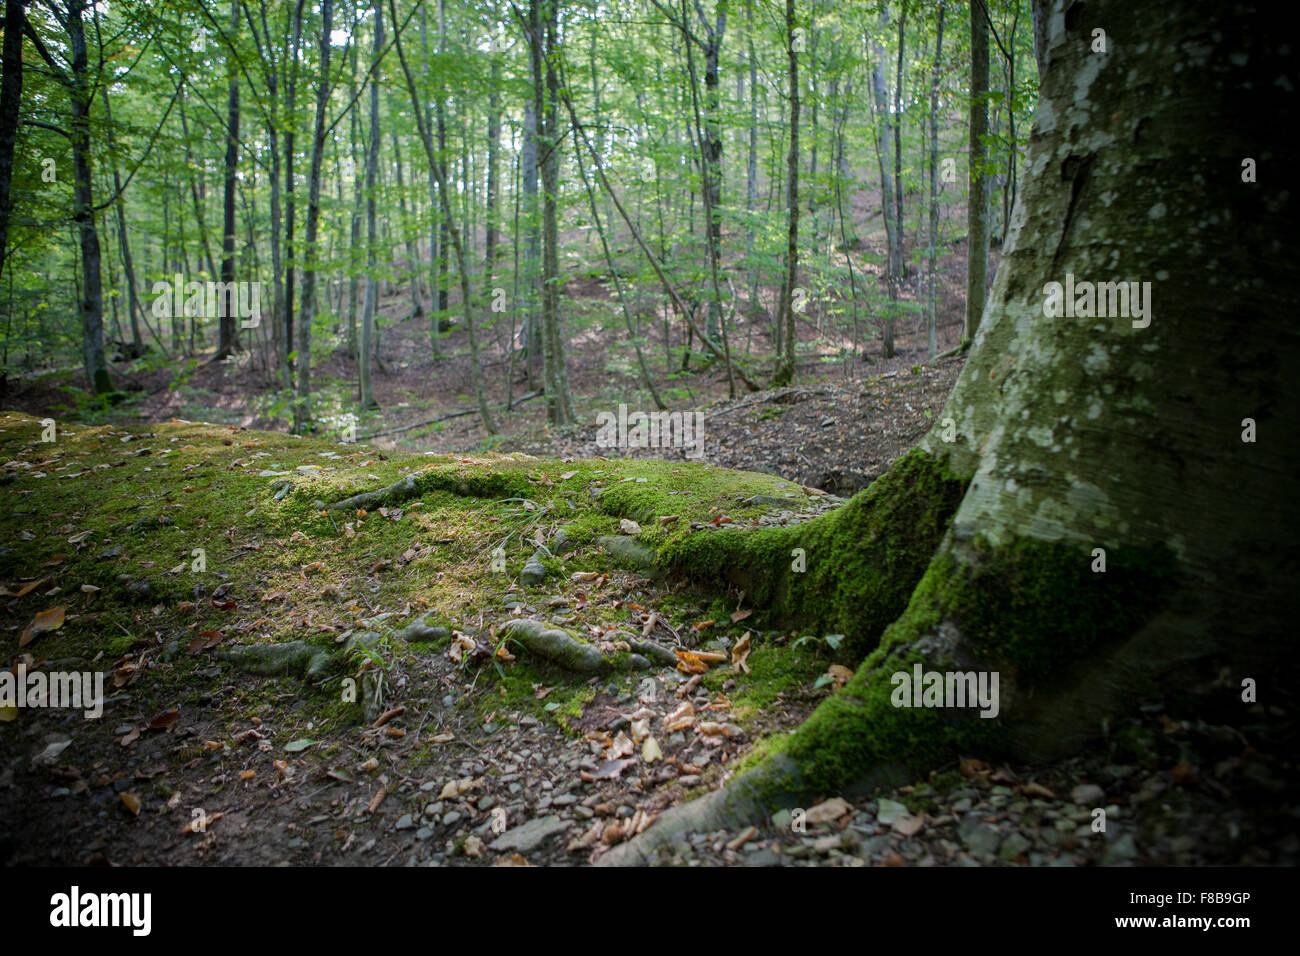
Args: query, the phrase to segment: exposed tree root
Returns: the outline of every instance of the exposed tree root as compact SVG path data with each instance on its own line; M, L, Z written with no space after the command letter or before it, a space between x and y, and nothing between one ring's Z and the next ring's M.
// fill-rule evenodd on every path
M511 619L498 632L516 641L529 652L576 673L604 675L619 670L647 669L652 666L651 661L638 653L605 654L595 646L578 641L566 632L532 619Z
M341 510L370 509L381 504L394 504L416 497L420 494L414 475L407 475L387 488L361 493L328 505L328 510Z
M236 645L218 649L217 656L228 661L242 670L262 676L301 675L311 682L324 675L333 660L322 648L312 647L301 640L275 644Z

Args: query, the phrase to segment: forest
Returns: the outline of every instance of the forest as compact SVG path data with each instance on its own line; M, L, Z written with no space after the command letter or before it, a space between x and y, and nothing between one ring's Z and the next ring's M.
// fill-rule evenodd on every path
M1290 312L1300 280L1285 239L1294 208L1279 131L1295 119L1295 56L1251 4L1022 0L5 0L0 126L0 502L0 859L10 866L487 866L1264 867L1297 862L1294 689L1279 676L1294 657L1300 343Z
M583 402L611 398L661 409L708 389L708 369L724 369L728 396L806 378L861 378L864 356L931 360L963 342L978 320L962 316L967 234L973 225L981 262L1000 246L1014 201L1039 78L1029 4L981 7L972 64L968 8L944 4L795 6L643 3L438 5L425 0L412 5L374 4L33 4L28 14L21 134L6 161L11 177L5 268L4 373L26 383L80 361L89 397L63 395L69 412L149 401L143 391L191 389L200 408L214 362L238 384L231 420L307 433L413 425L394 405L430 408L424 384L433 378L449 403L467 395L484 438L498 434L527 395L544 398L547 425L574 426Z

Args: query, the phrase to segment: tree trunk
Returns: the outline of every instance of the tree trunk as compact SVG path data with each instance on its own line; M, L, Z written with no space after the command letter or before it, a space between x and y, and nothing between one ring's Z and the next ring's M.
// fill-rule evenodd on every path
M437 310L440 315L444 314L449 306L449 289L448 284L449 262L449 224L445 218L440 218L439 227L439 242L437 276ZM437 96L434 102L437 133L437 161L445 166L446 158L446 131L444 97ZM446 40L445 4L444 0L438 0L438 51L441 55L444 51ZM445 180L440 182L439 189L440 196L445 196Z
M988 29L982 4L977 0L971 0L970 21L972 57L969 108L969 186L967 224L967 296L964 341L968 342L973 338L981 320L987 293L987 264L989 245L989 184L986 170L987 154L984 138L988 130L988 92L989 88Z
M1269 81L1288 70L1286 56L1256 26L1258 12L1223 0L1194 6L1099 0L1077 21L1056 1L1048 24L1051 55L1004 259L966 365L933 430L883 477L840 510L793 530L730 531L687 539L670 558L700 574L705 562L762 580L770 605L818 624L843 619L856 629L847 638L868 655L853 678L753 767L710 796L664 813L652 828L601 862L643 862L673 834L742 824L844 789L899 784L965 756L1038 761L1075 753L1111 719L1130 712L1140 698L1171 690L1225 698L1215 678L1225 666L1233 679L1284 672L1293 659L1300 448L1286 433L1300 413L1300 350L1292 314L1300 272L1277 239L1294 219L1294 199L1244 184L1237 173L1264 128L1289 128L1296 117L1293 93ZM896 701L894 676L923 671L999 674L996 718L984 719L967 707L920 708ZM1116 296L1104 317L1053 317L1051 294L1077 281L1140 283L1142 307ZM1190 73L1165 97L1147 91L1185 63L1187 44L1219 37L1203 68ZM1089 50L1094 21L1123 36L1142 27L1148 46ZM794 543L807 549L807 575L791 573L781 550ZM911 529L921 531L899 550L888 546ZM932 557L915 562L946 523ZM1258 429L1247 441L1243 418Z
M872 89L872 100L876 115L874 131L874 143L881 183L881 206L887 241L886 286L891 305L884 316L882 332L882 351L885 358L891 358L895 353L894 335L895 317L893 305L897 300L902 271L901 236L895 222L893 211L896 207L895 191L898 187L893 178L887 158L892 135L893 124L890 118L888 91L884 77L884 50L873 40Z
M301 45L303 8L305 0L297 0L293 15L293 26L289 47L285 118L287 122L284 169L286 218L284 251L285 265L284 296L284 331L286 362L289 369L289 384L292 389L294 342L295 255L294 241L296 204L295 199L294 147L296 116L296 93L299 53Z
M329 104L332 9L332 0L321 0L321 37L319 47L319 64L320 76L317 89L315 122L309 173L309 192L305 232L301 306L299 320L298 348L299 352L297 398L295 405L295 432L300 433L312 419L310 405L311 327L315 317L317 279L319 270L317 241L320 207L322 161L327 131L326 116Z
M239 348L234 302L236 221L235 208L239 146L239 88L233 54L227 53L228 94L226 151L224 165L223 226L221 280L227 292L225 307L219 308L219 333L218 348L214 360L223 359ZM238 0L231 0L231 24L232 36L238 31Z
M414 243L409 230L409 223L406 204L404 176L397 130L393 129L391 133L396 171L400 218L403 240L408 262L409 279L411 284L412 310L412 318L420 318L423 314L423 308L420 297L419 262Z
M558 195L559 189L558 82L552 58L557 54L558 38L557 0L541 0L545 5L540 24L543 31L544 69L544 86L537 89L544 95L538 106L541 128L538 141L542 148L541 169L543 209L542 306L543 371L547 406L547 424L564 426L574 423L576 418L568 381L560 307L560 283L558 259Z
M797 279L798 257L798 200L799 88L795 25L795 0L785 0L785 19L790 99L789 148L787 159L787 206L788 216L786 266L779 303L777 323L781 331L783 350L777 361L772 383L773 387L782 387L790 384L794 379L796 351L795 315L791 301Z
M749 266L749 311L751 319L762 312L758 299L758 268L753 258L755 237L754 218L757 196L758 138L759 115L758 110L758 83L757 60L753 38L753 21L752 4L746 7L747 25L747 60L749 76L749 119L746 173L746 209L747 213L746 256ZM749 350L749 341L747 332L747 355ZM752 328L752 321L748 321L747 328Z
M108 88L106 84L102 89L105 112L105 130L107 143L112 162L113 182L115 194L114 202L118 236L128 294L127 298L129 321L132 335L129 351L130 357L137 358L144 354L144 345L140 330L138 314L141 308L138 299L135 269L126 226L125 201L117 159L113 131L113 125Z
M905 3L899 16L898 29L898 44L894 98L895 107L893 123L894 169L894 233L896 237L897 259L896 279L901 282L907 278L907 268L903 253L904 235L903 221L904 191L902 180L902 153L901 130L903 119L903 93L906 8Z
M703 163L703 186L705 193L708 244L711 269L714 279L721 270L723 158L723 143L719 113L719 59L726 25L727 5L726 0L718 0L715 24L710 24L700 15L701 22L706 31L704 82L705 86L703 131L700 140ZM704 333L715 341L721 332L722 312L721 303L716 296L710 303Z
M367 245L366 250L366 282L361 329L360 355L358 368L359 374L360 405L364 410L376 407L371 384L371 368L373 363L374 337L378 293L377 270L377 175L381 138L379 104L379 78L376 70L370 80L370 97L369 144L366 157L365 176ZM372 64L378 64L384 44L383 0L374 0L374 32ZM436 330L437 320L435 315L434 324Z
M1047 44L1046 37L1047 25L1043 8L1044 0L1031 0L1030 4L1033 30L1034 49L1038 75L1041 82L1045 77L1047 68Z
M938 204L938 102L942 53L943 31L946 3L941 1L938 12L935 58L932 73L929 127L930 148L929 177L929 231L927 251L928 301L926 307L926 317L929 360L933 360L937 353L937 280L936 271L939 209Z
M88 382L94 395L106 394L114 391L106 360L103 341L103 306L100 245L96 226L92 187L90 119L90 108L94 85L89 75L89 63L82 15L87 6L75 1L69 8L66 24L70 48L72 73L69 91L71 103L71 135L74 171L74 220L78 230L83 282L80 307L83 337L83 360Z
M430 211L429 238L430 346L431 356L436 360L440 357L440 344L443 302L440 292L439 266L440 256L439 251L440 219L436 177L431 165L427 172L427 186ZM422 55L422 80L427 97L424 113L426 126L433 127L433 102L434 94L429 85L429 72L430 52L427 23L426 8L422 3L420 7L420 30Z
M481 421L487 435L497 434L488 408L473 313L473 303L469 285L469 273L459 230L456 225L448 194L446 170L435 148L432 132L419 111L419 94L404 53L399 31L395 31L394 43L413 107L422 145L428 162L435 172L443 217L456 258L467 337L469 341L471 358L471 375ZM395 0L389 0L390 14L396 24Z
M521 153L522 187L525 226L524 257L525 291L522 328L520 335L526 354L528 383L533 385L533 368L540 345L538 306L540 298L537 285L541 254L540 242L537 163L538 155L536 97L531 95L524 105L523 146ZM540 76L540 55L533 56L535 74ZM534 41L530 33L530 46Z
M26 20L23 0L6 0L2 62L3 76L0 80L0 276L3 276L7 249L7 237L11 203L11 188L13 161L22 95L23 81L22 51L24 27Z
M487 129L487 185L485 219L484 284L485 295L491 296L495 277L495 267L499 254L499 164L501 121L500 94L501 54L493 51L489 78L490 86Z
M350 117L349 155L353 180L353 202L350 226L350 238L348 283L347 358L355 362L358 355L358 328L357 315L360 281L356 258L361 240L361 223L364 203L363 174L357 161L360 138L359 108L354 105ZM359 101L359 91L357 86L358 49L355 43L350 50L351 68L351 78L350 91L352 100Z

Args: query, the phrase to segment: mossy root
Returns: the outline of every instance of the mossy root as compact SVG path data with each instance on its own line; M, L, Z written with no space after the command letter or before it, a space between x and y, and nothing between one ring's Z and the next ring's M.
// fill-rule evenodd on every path
M561 629L552 627L534 619L513 619L501 627L499 634L515 641L527 651L575 673L604 675L617 670L646 669L652 666L650 660L636 653L606 654L594 645L580 642Z

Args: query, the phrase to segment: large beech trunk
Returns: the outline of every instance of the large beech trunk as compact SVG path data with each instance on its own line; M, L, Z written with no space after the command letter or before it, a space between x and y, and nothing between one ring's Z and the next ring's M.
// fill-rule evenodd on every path
M1240 698L1242 679L1256 679L1262 696L1293 645L1300 461L1297 397L1296 267L1280 242L1294 205L1270 143L1295 121L1294 84L1281 43L1258 30L1251 12L1220 2L1193 5L1054 2L1045 11L1047 70L1029 151L1027 181L1012 219L1006 251L965 367L934 429L882 479L836 514L805 525L789 540L733 532L698 545L733 559L766 557L765 593L778 611L805 608L804 620L840 620L868 596L846 582L836 590L814 571L819 560L886 580L924 568L903 611L878 637L869 622L854 638L869 654L852 679L760 760L712 795L670 811L640 837L601 858L610 863L643 861L674 833L741 823L836 792L902 781L968 753L1046 760L1074 750L1145 694L1171 688ZM996 671L1000 676L999 716L982 719L974 709L894 707L890 676L919 662L927 670ZM1147 315L1045 316L1048 283L1150 282ZM932 525L955 479L966 489L936 550L921 564L897 554L891 515L918 514ZM806 576L789 571L789 556L763 552L801 540L808 546ZM1094 50L1093 28L1106 25L1106 51ZM1243 159L1256 161L1258 182L1243 181ZM688 547L669 558L690 570L694 557ZM859 533L833 533L836 521Z

